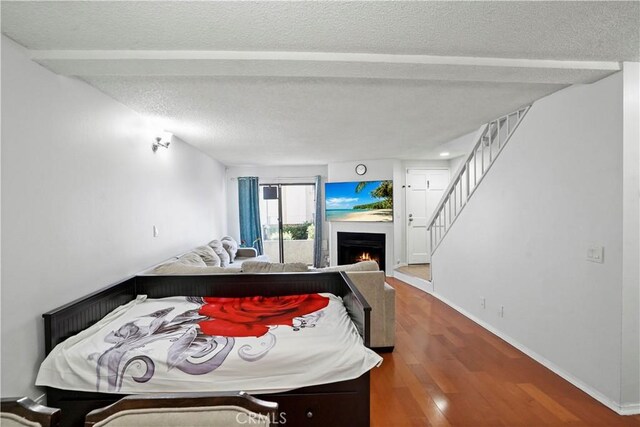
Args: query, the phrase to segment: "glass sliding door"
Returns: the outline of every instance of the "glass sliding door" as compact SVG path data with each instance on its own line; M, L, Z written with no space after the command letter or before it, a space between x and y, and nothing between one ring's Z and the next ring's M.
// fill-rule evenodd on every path
M280 242L282 238L282 230L280 226L280 222L281 214L280 209L279 194L280 190L279 186L270 186L260 185L259 197L262 234L263 250L264 255L267 255L271 262L281 262L282 255Z
M260 211L264 252L272 262L300 262L309 265L313 265L314 256L315 208L315 184L261 184L260 197Z

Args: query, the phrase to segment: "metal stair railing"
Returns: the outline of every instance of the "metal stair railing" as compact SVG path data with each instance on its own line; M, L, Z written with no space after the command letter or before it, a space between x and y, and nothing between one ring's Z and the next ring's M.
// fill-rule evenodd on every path
M490 168L506 145L531 106L529 105L490 122L485 125L478 131L476 144L458 170L451 181L428 223L432 255L436 250Z

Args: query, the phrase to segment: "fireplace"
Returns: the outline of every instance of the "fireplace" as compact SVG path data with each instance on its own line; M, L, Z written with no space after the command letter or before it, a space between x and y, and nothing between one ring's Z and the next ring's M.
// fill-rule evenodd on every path
M338 265L351 264L357 262L369 260L373 260L377 262L381 270L385 271L385 234L375 233L367 233L337 232L337 247Z

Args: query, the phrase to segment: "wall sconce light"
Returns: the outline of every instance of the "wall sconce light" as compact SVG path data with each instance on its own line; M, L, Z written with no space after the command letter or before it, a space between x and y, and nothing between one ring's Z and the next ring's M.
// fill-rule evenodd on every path
M161 136L157 136L155 139L157 141L152 144L152 150L155 154L159 147L168 148L170 144L173 135L171 133L167 132L162 132Z

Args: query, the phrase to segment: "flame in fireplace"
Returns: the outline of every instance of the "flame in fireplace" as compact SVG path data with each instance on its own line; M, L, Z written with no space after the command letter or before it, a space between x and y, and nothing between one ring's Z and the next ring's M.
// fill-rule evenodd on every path
M368 252L363 252L360 256L356 258L356 261L359 262L363 261L367 261L376 260L372 258Z

